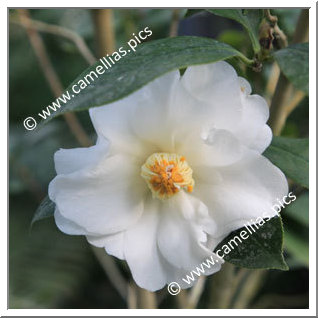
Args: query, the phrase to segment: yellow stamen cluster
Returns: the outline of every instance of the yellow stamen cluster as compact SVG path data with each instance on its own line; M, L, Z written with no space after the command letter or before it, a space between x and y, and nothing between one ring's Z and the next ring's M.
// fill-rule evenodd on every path
M160 199L167 199L180 191L180 189L184 189L189 192L193 192L194 181L192 177L192 170L186 161L184 157L176 154L162 153L153 153L147 160L141 169L141 176L144 178L152 192L153 196Z

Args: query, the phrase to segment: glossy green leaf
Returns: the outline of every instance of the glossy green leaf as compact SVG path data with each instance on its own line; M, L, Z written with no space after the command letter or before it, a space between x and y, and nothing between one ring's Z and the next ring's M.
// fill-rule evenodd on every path
M235 57L245 58L242 54L230 46L211 39L199 37L183 36L184 37L167 38L141 44L136 48L136 52L131 52L124 56L109 69L95 80L78 94L50 116L45 122L55 117L59 114L70 111L77 111L104 105L122 98L132 93L156 78L170 71L186 67L192 65L210 63ZM79 75L67 89L71 94L71 87L92 71L96 71L96 67L103 64L99 61Z
M32 225L37 221L50 217L54 215L55 205L49 198L48 195L41 203L37 209L35 213L31 222L31 226Z
M253 225L254 231L250 226L239 229L233 232L218 245L215 250L221 249L220 255L224 255L224 260L237 266L254 269L260 268L288 270L288 267L284 260L282 253L283 231L281 217L275 217L265 222L263 225L257 225L258 229ZM242 230L246 232L242 237ZM227 250L229 254L224 254ZM239 237L240 241L236 238Z
M281 69L284 74L295 87L304 91L307 95L309 90L308 86L309 80L309 43L298 43L300 44L295 44L288 47L280 50L274 53L274 57L278 63Z
M263 10L257 9L209 9L208 11L220 16L234 20L241 24L245 28L248 33L251 40L254 52L257 53L260 51L259 36L259 26L263 17Z
M301 185L308 188L309 186L309 139L300 139L281 137L274 137L271 144L264 153L263 155L269 159L272 163L280 168L285 174L285 175Z

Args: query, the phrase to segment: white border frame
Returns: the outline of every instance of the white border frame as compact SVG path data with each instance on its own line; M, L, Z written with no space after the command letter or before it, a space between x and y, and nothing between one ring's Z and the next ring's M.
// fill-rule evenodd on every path
M316 165L316 45L316 2L305 0L297 3L278 0L257 1L243 0L239 2L226 0L218 1L193 1L185 0L179 3L165 0L150 2L136 0L132 2L124 1L119 2L112 0L106 2L99 0L91 0L88 7L103 7L107 5L114 8L136 8L140 7L163 8L177 7L186 8L207 8L211 7L232 8L238 5L243 8L252 7L256 8L287 7L292 4L296 7L310 8L309 50L310 54L310 86L309 106L310 112L309 120L310 162L310 226L309 235L310 249L309 266L310 270L309 289L309 309L209 309L108 309L7 309L8 285L7 269L7 257L2 257L1 268L1 287L0 312L1 316L102 316L118 316L122 315L135 316L158 316L162 315L187 316L208 316L212 315L225 316L264 316L268 315L283 316L316 316ZM7 38L8 30L7 7L26 7L30 8L71 7L86 7L74 0L56 0L43 5L43 0L31 0L27 3L20 0L5 1L1 9L1 30L3 42ZM7 243L8 233L8 220L5 212L8 208L7 182L8 178L8 161L5 162L6 158L2 155L0 160L2 169L6 169L3 173L7 178L2 178L1 202L3 206L1 217L1 226L0 239L2 255L8 255ZM3 76L6 76L7 85L0 85L1 96L5 96L8 104L8 75L4 72L8 67L7 50L0 50ZM8 107L5 114L2 118L1 133L1 144L9 146L8 127Z

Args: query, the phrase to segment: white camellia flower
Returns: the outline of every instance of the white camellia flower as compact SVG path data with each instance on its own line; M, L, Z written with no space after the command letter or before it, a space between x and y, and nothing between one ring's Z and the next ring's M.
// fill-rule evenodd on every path
M204 273L208 275L220 270L222 261L212 251L223 238L249 221L254 220L265 212L274 217L272 206L288 192L287 181L282 172L261 154L271 142L272 134L266 123L269 116L269 109L264 99L257 95L251 95L251 87L245 79L238 77L233 67L224 61L211 64L189 67L181 78L176 70L153 81L129 96L111 104L90 109L90 115L98 136L96 145L88 148L62 149L55 153L56 176L49 186L49 198L56 203L55 220L60 230L70 235L85 235L89 243L106 249L107 253L127 261L134 279L140 287L153 291L160 289L170 282L178 282L182 288L191 287L181 279L212 255L218 262Z

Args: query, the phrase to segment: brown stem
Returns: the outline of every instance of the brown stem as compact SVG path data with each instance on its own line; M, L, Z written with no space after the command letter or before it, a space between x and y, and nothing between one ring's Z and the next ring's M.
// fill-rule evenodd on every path
M294 91L290 83L286 84L287 79L286 78L282 81L280 81L280 85L282 85L284 90L285 90L285 94L278 94L278 101L274 101L274 97L272 102L278 103L282 103L285 107L276 107L272 114L272 118L276 118L277 119L269 122L273 130L274 135L280 135L281 131L285 124L287 119L290 114L299 104L305 96L303 92L297 90L294 94L293 91ZM292 97L288 96L292 95Z
M301 91L296 91L293 96L293 97L285 106L285 117L287 118L289 115L297 106L303 99L305 96L305 94Z
M63 92L63 88L59 79L52 65L50 60L46 49L42 39L36 30L31 25L29 12L25 9L20 9L18 10L21 23L25 28L27 34L33 49L37 57L42 70L49 85L55 97L59 97ZM91 141L83 129L74 113L66 113L64 117L73 134L77 140L81 145L86 147L92 145Z
M180 10L178 9L173 9L172 12L172 17L170 26L169 37L173 37L177 36L178 32L179 19L180 15Z
M200 276L195 286L193 287L192 288L189 294L188 300L187 309L194 309L196 308L204 289L206 278L206 276Z
M57 35L68 39L76 45L78 49L81 54L90 65L95 63L96 59L90 50L81 36L74 32L66 28L57 25L53 25L31 19L29 19L28 22L30 26L34 29L38 31ZM10 18L10 22L18 25L23 26L22 22L19 20L14 18Z
M186 290L181 290L180 293L174 296L176 298L176 302L179 309L185 309L187 307L188 301L188 291Z
M213 275L211 282L212 290L211 297L210 308L217 309L228 309L232 298L234 289L233 286L233 281L235 277L235 266L227 262L222 265L222 270Z
M251 270L244 284L238 294L238 296L236 300L233 305L234 310L235 309L244 309L249 308L250 302L254 299L257 294L257 292L263 284L265 276L267 272L264 270Z
M138 292L139 298L138 296L139 302L139 307L137 308L146 309L156 309L157 307L156 294L152 292L150 292L144 289L140 288L138 288Z
M271 66L271 68L268 80L266 85L265 92L266 99L268 103L269 104L272 99L273 95L275 91L276 85L277 85L280 73L280 70L278 65L275 61Z
M99 57L105 56L106 54L110 54L114 52L115 48L115 35L113 27L113 9L98 9L94 10L93 9L95 23L96 35L98 46L98 53Z
M137 287L134 282L130 282L128 285L127 305L128 309L136 309L138 308L137 301Z
M292 86L284 75L281 73L274 93L270 109L270 117L268 123L272 130L274 135L279 136L283 128L286 120L284 115L285 111L284 106L293 90Z
M287 80L285 76L281 73L278 81L272 101L270 109L270 113L269 124L273 131L274 136L280 135L290 111L286 110L286 104L290 110L289 101L294 98L293 93L293 88L291 83ZM300 41L305 41L308 37L308 9L303 9L299 17L294 35L293 43L297 43Z

